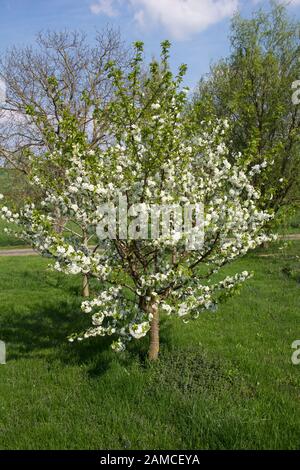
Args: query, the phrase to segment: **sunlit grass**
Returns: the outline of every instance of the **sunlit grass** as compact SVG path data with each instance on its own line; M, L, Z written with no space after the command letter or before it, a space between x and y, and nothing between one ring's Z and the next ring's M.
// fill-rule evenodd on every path
M291 364L291 343L300 337L300 313L299 242L293 242L284 253L274 246L270 248L268 257L260 250L235 263L228 271L253 270L257 273L243 288L240 296L231 299L215 313L206 313L195 322L184 324L179 320L162 319L161 336L162 342L161 357L157 364L149 365L146 360L147 340L137 341L131 350L119 356L110 350L108 342L100 338L80 343L69 344L65 337L89 324L88 318L80 312L80 280L48 272L46 268L48 262L37 257L0 259L0 337L7 342L8 360L6 366L0 366L0 448L5 449L86 449L112 448L169 449L298 448L300 439L300 367Z

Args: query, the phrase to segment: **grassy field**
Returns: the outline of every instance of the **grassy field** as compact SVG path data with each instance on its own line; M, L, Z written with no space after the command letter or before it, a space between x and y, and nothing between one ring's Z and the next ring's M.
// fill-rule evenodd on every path
M294 209L293 213L278 227L275 228L275 232L282 235L285 235L300 234L300 210L299 205L298 203L298 208Z
M10 234L6 234L4 231L4 228L7 227L7 223L0 219L0 250L3 249L18 248L18 247L22 248L25 247L25 243L23 241L16 238ZM9 228L13 229L12 223Z
M288 233L300 233L300 210L297 210L294 216L292 217L290 223L289 221L289 226L287 230Z
M7 342L8 362L0 367L0 449L97 449L101 448L130 449L295 449L300 447L300 367L291 364L291 343L300 337L300 267L299 262L300 242L292 242L284 252L272 245L268 253L259 251L252 253L229 268L228 272L247 269L256 271L256 276L243 287L241 295L231 299L215 313L204 314L199 320L185 325L180 320L168 321L163 318L161 331L162 343L161 357L157 364L149 365L145 359L147 340L138 341L130 351L117 355L110 350L107 342L100 338L70 345L66 340L68 334L81 329L89 321L79 310L79 280L46 271L47 261L37 257L19 258L0 258L0 337Z
M12 189L17 184L14 180L14 175L13 170L8 170L0 167L0 194L4 194L6 197L12 193L11 187ZM4 229L7 225L0 217L0 250L4 248L10 248L21 247L25 244L22 241L12 236L5 233ZM13 225L9 228L13 229ZM19 189L17 186L17 192Z

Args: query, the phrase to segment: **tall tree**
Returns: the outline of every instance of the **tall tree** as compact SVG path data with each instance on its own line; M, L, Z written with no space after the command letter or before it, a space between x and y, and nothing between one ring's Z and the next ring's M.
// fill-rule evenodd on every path
M122 350L129 341L150 335L149 359L156 360L159 353L159 323L161 314L182 317L184 321L196 319L204 310L215 310L218 303L236 290L250 275L247 271L229 277L222 271L224 266L268 238L261 229L270 216L267 212L257 209L258 194L250 183L244 169L243 159L231 156L234 163L229 162L230 154L224 142L225 122L217 122L193 133L184 111L187 99L182 84L186 66L181 67L177 76L173 76L169 67L169 42L163 42L161 64L152 61L147 74L143 73L143 44L137 43L129 74L125 74L115 63L109 67L115 90L114 98L105 109L100 106L95 114L99 120L104 112L109 116L111 141L107 148L98 147L91 151L87 145L85 134L80 131L73 116L66 116L62 126L68 138L62 144L58 138L54 151L48 153L47 157L54 168L64 167L66 184L58 177L55 182L43 171L44 167L37 164L33 184L47 188L47 196L40 208L28 203L19 211L14 211L3 205L0 211L4 219L19 224L24 238L43 254L55 258L55 269L70 274L82 273L99 281L99 291L97 297L82 302L83 312L92 313L92 326L87 331L73 337L80 339L96 336L113 336L113 349ZM92 235L96 230L101 241L102 251L87 246L79 237L67 238L53 230L53 214L57 207L78 227ZM206 236L202 240L202 229Z
M109 136L107 132L108 124L105 113L102 113L101 118L96 120L94 114L100 103L104 110L113 95L112 82L107 67L110 62L114 61L122 68L126 68L129 58L128 53L121 40L119 33L111 29L106 29L96 35L94 44L90 46L84 33L66 31L57 33L53 32L39 33L35 47L13 48L0 60L0 78L6 85L5 101L0 104L0 159L9 167L22 173L26 177L21 179L29 197L35 191L35 203L39 204L48 192L46 187L31 186L30 193L25 181L34 174L35 160L42 164L44 173L48 175L48 188L59 180L62 187L66 182L64 165L54 166L46 156L59 145L65 149L68 145L70 136L65 124L68 119L76 122L76 131L84 136L86 147L91 150L105 144ZM57 205L55 221L56 232L63 231L68 220ZM83 295L89 296L88 278L84 274L83 285ZM81 230L80 236L86 245L88 243L88 234ZM19 174L13 172L15 179Z
M104 119L95 126L93 111L99 103L108 103L112 92L111 81L108 77L107 64L112 60L124 65L128 62L127 53L118 32L108 28L97 34L93 45L89 44L84 34L76 31L50 32L38 34L35 46L20 48L13 47L0 60L0 78L6 86L5 102L0 103L0 157L10 165L26 173L30 171L30 163L28 153L41 155L46 151L53 150L54 140L53 136L62 136L61 123L66 108L76 117L81 130L88 135L90 147L94 148L103 143L106 137L106 124Z
M254 13L251 19L244 19L238 14L232 19L231 34L231 55L213 66L208 76L202 79L193 100L193 108L197 125L204 119L214 115L220 118L229 117L231 128L227 141L229 148L237 152L242 152L248 162L261 164L265 161L275 163L266 166L266 170L259 175L253 172L253 183L262 193L262 202L264 208L271 208L278 214L282 207L287 208L299 198L300 160L300 106L292 103L293 83L300 78L300 60L299 23L289 18L284 6L271 1L271 9L268 13L261 10Z

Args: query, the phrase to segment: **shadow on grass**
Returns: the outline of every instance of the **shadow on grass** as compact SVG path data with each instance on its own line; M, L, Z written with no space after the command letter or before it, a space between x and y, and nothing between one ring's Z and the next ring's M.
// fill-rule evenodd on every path
M121 371L114 374L116 384L125 382L130 379L122 372L127 371L129 376L137 372L142 375L148 395L159 401L161 394L168 394L170 390L178 397L184 401L188 398L200 394L209 397L215 396L222 391L229 393L233 386L237 387L236 380L241 381L241 376L233 377L224 371L224 365L206 355L202 348L198 346L181 348L173 343L172 332L167 318L161 318L161 359L155 363L149 363L147 357L149 338L144 338L138 341L132 341L128 346L128 350L120 354L113 352L110 347L113 337L104 338L99 337L72 343L68 342L67 337L72 333L82 331L90 326L90 319L80 311L80 298L65 300L49 301L49 305L32 305L24 309L19 306L12 309L4 315L2 310L0 317L0 326L1 338L7 342L8 362L8 368L11 361L29 361L29 366L36 364L35 360L39 358L46 367L46 371L59 366L62 370L66 367L82 367L82 371L92 380L96 381L113 370ZM239 394L246 399L252 398L253 394L248 385L241 382Z
M15 309L11 309L4 314L0 314L0 325L1 339L7 343L8 362L12 360L39 358L45 358L49 361L59 361L65 365L88 365L88 372L91 377L97 377L105 372L112 361L119 360L125 368L134 361L139 363L140 367L147 367L148 337L130 343L126 352L121 354L114 353L110 347L113 337L101 337L91 338L83 341L70 343L67 338L71 334L75 332L79 333L90 327L90 318L81 312L80 307L81 301L79 297L69 301L51 302L47 305L37 305ZM166 325L166 321L162 318L161 327L161 342L162 348L167 349L171 340Z
M36 305L32 306L28 309L23 310L19 308L1 315L0 320L1 339L7 342L8 348L9 359L17 359L29 357L45 357L45 355L62 361L75 359L78 355L78 361L87 359L93 350L99 351L99 341L96 340L93 345L91 341L79 343L69 343L67 338L71 333L78 332L89 326L89 319L83 315L80 309L80 300L68 301L50 302L48 306L42 305ZM106 343L102 341L101 350L107 347Z

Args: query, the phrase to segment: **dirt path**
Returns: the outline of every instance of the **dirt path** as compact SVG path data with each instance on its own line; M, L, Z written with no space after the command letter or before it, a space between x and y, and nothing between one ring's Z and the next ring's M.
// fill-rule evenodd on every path
M278 238L282 239L287 240L300 240L300 234L290 234L288 235L281 236Z
M31 248L3 249L3 251L0 247L0 257L5 257L12 256L10 257L25 256L36 256L39 254ZM292 234L281 236L280 235L279 239L296 241L300 239L300 233L298 234ZM264 255L267 256L269 255Z
M38 254L37 252L29 248L19 249L15 249L11 248L13 249L7 249L1 250L0 248L0 257L11 256L15 257L18 256L37 256Z

